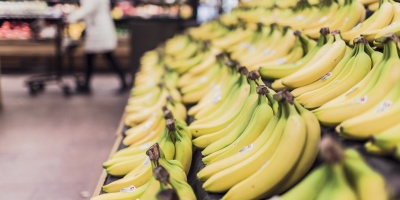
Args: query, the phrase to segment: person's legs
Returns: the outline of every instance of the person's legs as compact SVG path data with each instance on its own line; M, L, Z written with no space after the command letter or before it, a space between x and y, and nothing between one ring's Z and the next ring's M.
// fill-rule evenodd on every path
M108 62L110 66L118 75L120 79L121 85L120 90L124 90L128 88L125 78L125 76L124 72L120 66L120 65L116 59L112 51L108 51L110 52L106 52L103 54L104 56Z
M90 85L93 72L94 66L94 62L95 54L93 53L86 53L86 66L85 83L85 87L86 85L89 89L90 87Z

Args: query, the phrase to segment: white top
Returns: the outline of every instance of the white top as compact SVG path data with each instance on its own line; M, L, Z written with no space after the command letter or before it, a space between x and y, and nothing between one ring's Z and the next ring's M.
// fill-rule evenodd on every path
M113 21L110 14L110 4L109 0L80 0L80 9L77 11L70 14L67 19L68 23L73 23L84 19L86 26L85 51L91 53L96 53L110 51L116 48L117 44L117 39L114 22Z

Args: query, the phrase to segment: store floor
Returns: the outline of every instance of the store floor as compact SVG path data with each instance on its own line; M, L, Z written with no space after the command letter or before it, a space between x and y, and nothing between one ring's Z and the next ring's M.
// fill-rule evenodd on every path
M91 196L102 171L101 165L107 158L114 141L116 130L129 94L115 95L115 90L119 83L114 75L95 75L93 82L93 95L75 95L69 98L65 98L57 86L49 86L44 93L34 97L30 97L23 83L26 76L2 75L0 79L3 99L3 107L0 113L0 200L73 200L86 199L82 193L88 192Z

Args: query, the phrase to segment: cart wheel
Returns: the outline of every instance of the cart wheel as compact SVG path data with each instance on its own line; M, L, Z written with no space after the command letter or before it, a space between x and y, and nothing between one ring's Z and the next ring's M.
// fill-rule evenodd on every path
M37 90L41 92L45 90L45 85L42 81L41 83L38 83L37 86Z
M63 86L62 88L64 95L64 96L69 97L71 94L71 90L69 86Z
M33 84L29 84L28 88L29 86L29 93L31 96L35 96L38 92L36 88L35 88Z

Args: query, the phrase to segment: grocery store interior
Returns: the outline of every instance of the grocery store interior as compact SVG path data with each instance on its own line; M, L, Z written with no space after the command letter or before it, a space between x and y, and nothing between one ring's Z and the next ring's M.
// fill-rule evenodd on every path
M392 0L0 0L0 172L0 200L116 200L143 199L174 200L213 199L352 200L400 200L400 1Z

